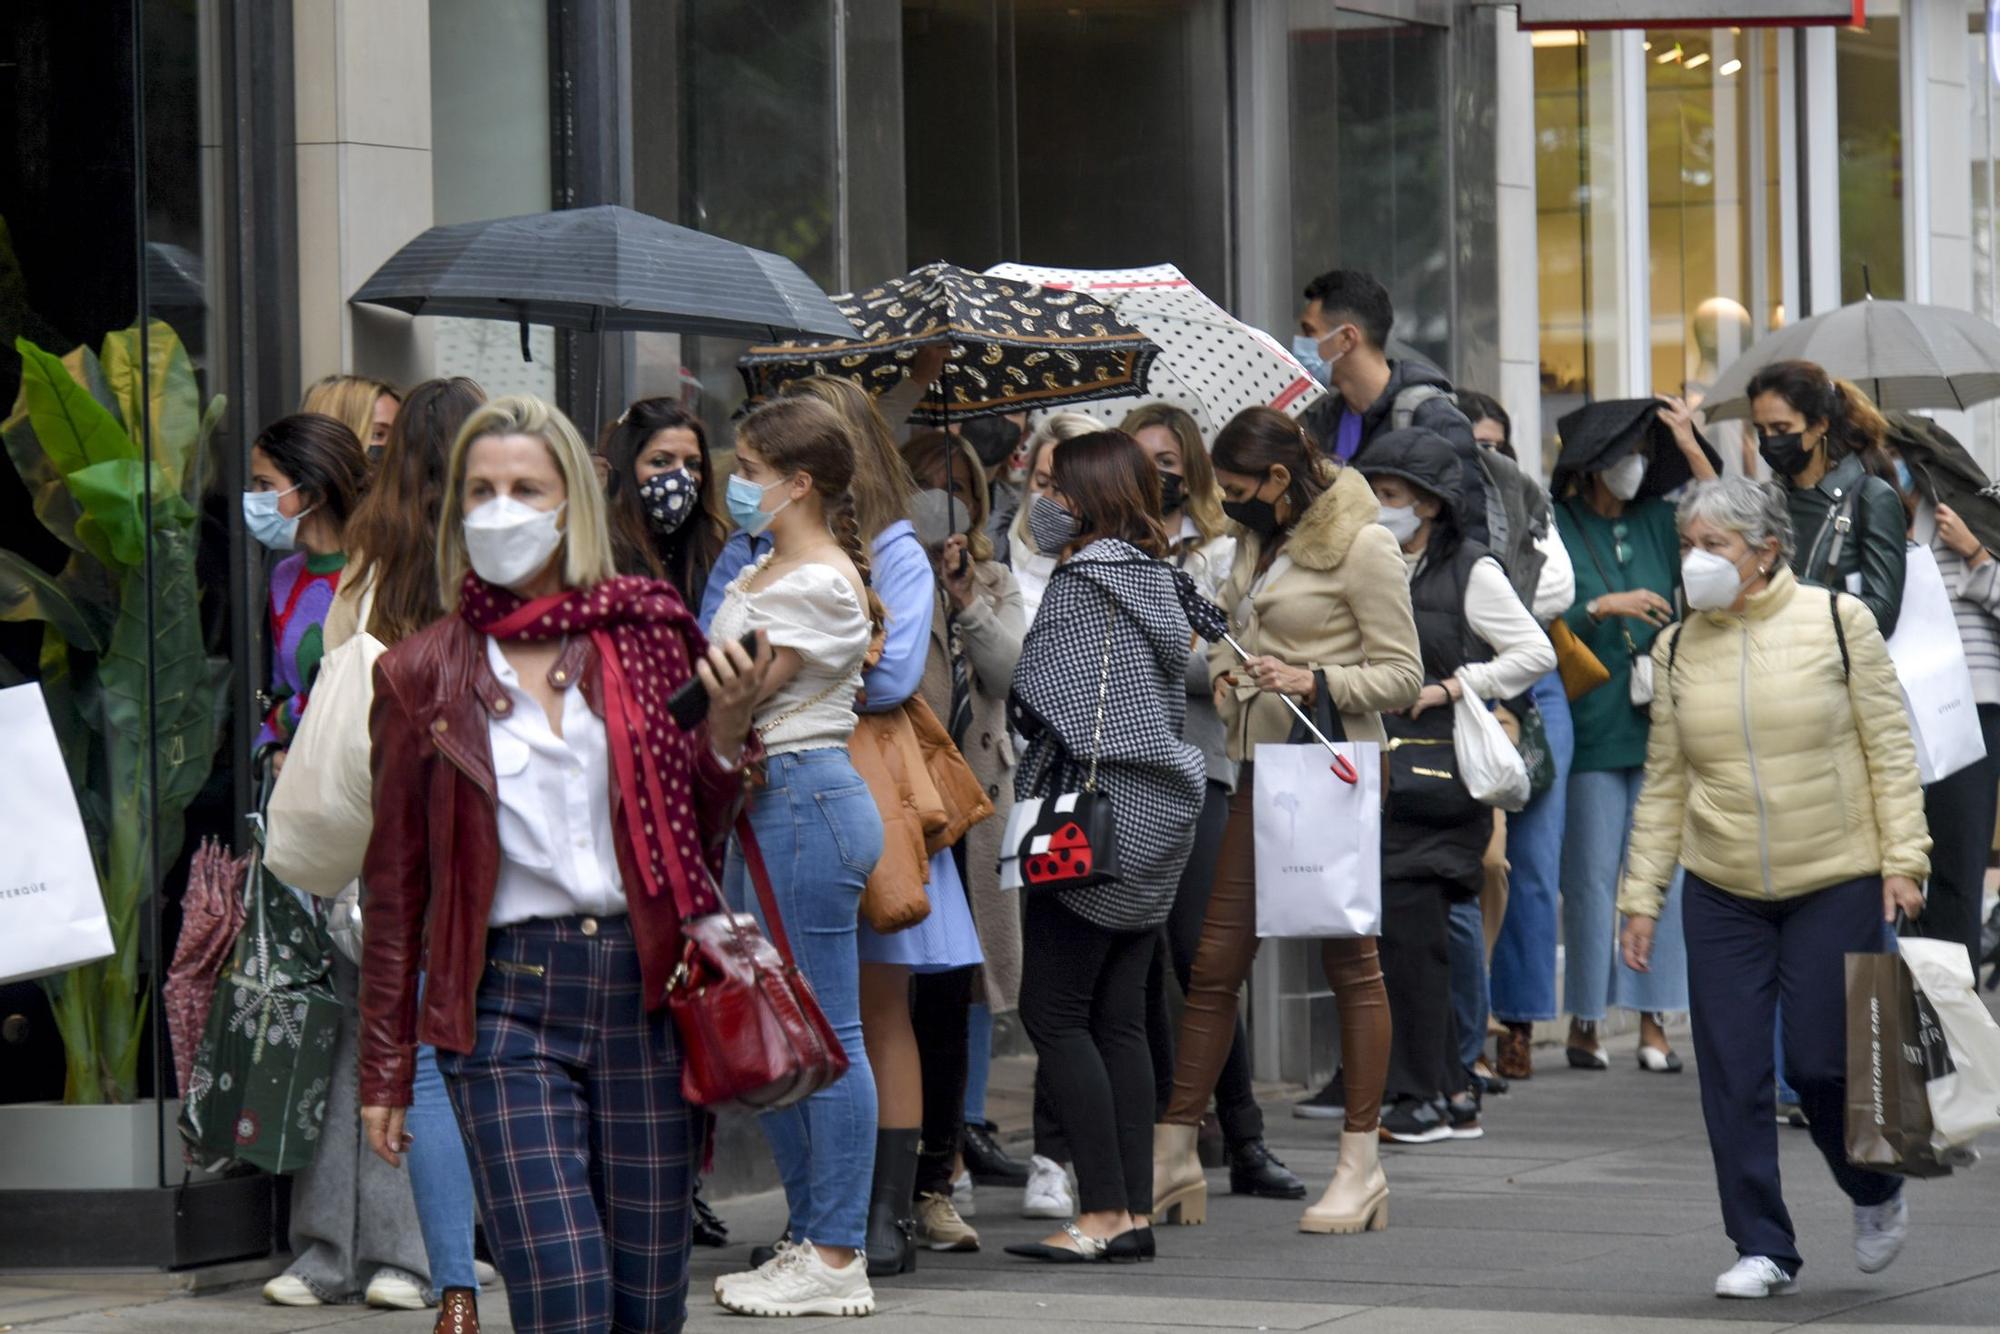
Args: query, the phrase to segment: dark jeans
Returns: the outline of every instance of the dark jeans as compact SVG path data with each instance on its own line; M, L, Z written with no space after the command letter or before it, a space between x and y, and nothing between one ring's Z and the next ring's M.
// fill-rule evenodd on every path
M1026 897L1020 1015L1039 1056L1038 1087L1046 1090L1048 1111L1059 1125L1077 1175L1080 1211L1151 1212L1153 1077L1146 1037L1146 978L1157 938L1154 931L1114 932L1091 924L1062 906L1054 894L1040 893Z
M1913 928L1921 936L1966 944L1976 965L1979 956L1980 908L1995 824L1996 793L2000 793L2000 705L1979 704L1978 712L1987 758L1924 788L1926 812L1933 841L1932 871L1925 908Z
M1384 879L1382 933L1378 946L1393 1035L1385 1097L1430 1099L1459 1092L1465 1081L1464 1069L1457 1057L1457 1030L1451 1002L1451 974L1448 946L1449 903L1445 885L1437 881Z
M1881 1204L1897 1195L1902 1178L1855 1167L1848 1162L1844 1142L1846 1059L1845 954L1883 950L1886 940L1880 878L1864 877L1791 899L1752 899L1728 893L1690 873L1686 876L1682 907L1689 973L1692 1031L1704 1117L1714 1159L1723 1220L1740 1256L1765 1256L1795 1274L1801 1263L1780 1182L1777 1126L1774 1121L1773 1014L1781 1000L1785 1074L1809 1120L1811 1134L1842 1191L1858 1205Z
M967 1020L972 998L973 967L940 972L912 974L912 1021L921 1059L923 1105L921 1145L915 1186L917 1193L950 1194L954 1163L962 1132L962 1114L969 1057Z
M1198 822L1196 837L1168 922L1163 926L1148 981L1148 1035L1154 1072L1156 1117L1163 1119L1173 1093L1176 1027L1166 998L1165 969L1170 965L1183 993L1187 991L1211 895L1217 859L1228 814L1229 790L1222 784L1210 782ZM1263 1138L1263 1117L1255 1099L1250 1073L1246 1025L1238 1014L1233 1041L1216 1083L1215 1094L1218 1117L1226 1141L1232 1146Z

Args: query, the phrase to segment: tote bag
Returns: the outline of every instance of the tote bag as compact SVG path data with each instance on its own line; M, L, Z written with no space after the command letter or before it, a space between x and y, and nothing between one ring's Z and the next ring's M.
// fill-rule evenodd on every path
M1295 723L1290 744L1262 744L1255 747L1254 808L1255 887L1257 936L1269 938L1375 937L1381 930L1381 883L1382 753L1379 744L1346 742L1344 728L1329 704L1326 683L1320 679L1313 720L1346 762L1347 779L1336 771L1327 747L1303 740L1307 729Z
M66 765L63 760L39 685L30 684L0 690L0 735L8 739L8 762L0 766L0 844L8 849L0 879L0 984L61 972L112 955L113 943L94 863Z
M1931 1113L1933 1146L1940 1150L1969 1144L1985 1131L2000 1129L2000 1029L1976 992L1969 954L1962 943L1900 936L1897 950L1915 985L1926 1079L1924 1086Z
M1848 1159L1856 1166L1914 1177L1948 1176L1953 1166L1933 1147L1933 1129L1921 1035L1920 999L1907 964L1895 953L1864 952L1845 955L1847 1064L1844 1145Z
M358 877L372 830L371 736L369 728L374 666L386 649L373 635L363 630L325 656L313 681L308 703L269 801L264 866L285 883L322 897L334 897ZM366 625L372 604L372 588L362 601L359 624Z
M1980 761L1985 753L1972 682L1951 602L1931 549L1912 543L1907 550L1903 598L1896 630L1886 643L1903 692L1917 754L1920 782L1926 786Z

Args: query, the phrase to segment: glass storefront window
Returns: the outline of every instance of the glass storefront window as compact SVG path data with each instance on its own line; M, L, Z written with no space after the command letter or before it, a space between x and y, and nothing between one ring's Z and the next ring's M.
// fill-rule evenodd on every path
M1553 31L1533 34L1535 157L1541 374L1544 428L1552 432L1557 418L1589 397L1598 376L1598 346L1593 334L1592 245L1593 212L1599 201L1592 182L1601 174L1595 162L1609 154L1609 128L1592 122L1590 36L1580 31Z
M1871 2L1866 27L1836 30L1837 134L1842 302L1848 304L1870 294L1887 300L1905 296L1904 253L1904 194L1900 42L1901 27L1897 4Z
M1316 274L1335 267L1366 270L1384 281L1397 307L1397 338L1442 368L1451 364L1454 307L1447 87L1447 33L1442 29L1347 12L1324 0L1291 0L1289 41L1293 291L1301 291Z

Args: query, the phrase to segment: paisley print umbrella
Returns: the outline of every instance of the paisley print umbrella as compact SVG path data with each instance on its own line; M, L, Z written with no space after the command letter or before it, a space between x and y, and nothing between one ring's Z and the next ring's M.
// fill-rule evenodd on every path
M738 363L752 396L768 396L789 380L817 374L847 376L876 394L900 384L919 348L943 342L952 345L939 395L936 391L916 408L913 417L933 425L967 417L1049 408L1140 392L1157 347L1090 292L1042 289L1033 284L976 273L939 261L866 291L832 298L857 329L853 339L794 341L750 348Z

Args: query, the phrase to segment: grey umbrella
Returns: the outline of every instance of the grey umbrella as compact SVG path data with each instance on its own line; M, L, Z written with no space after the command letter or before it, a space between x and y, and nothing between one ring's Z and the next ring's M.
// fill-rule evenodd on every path
M1818 363L1834 376L1854 381L1883 409L1962 408L2000 397L2000 327L1970 312L1933 305L1866 299L1778 330L1760 340L1720 376L1702 406L1710 421L1748 417L1747 385L1760 369L1779 361L1800 359Z
M799 336L852 337L855 328L791 260L618 206L608 205L433 227L403 246L351 298L409 313L505 320L523 325L534 324L593 331L655 331L772 341Z

